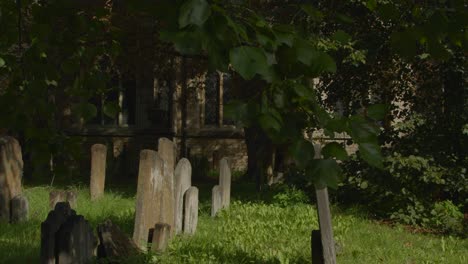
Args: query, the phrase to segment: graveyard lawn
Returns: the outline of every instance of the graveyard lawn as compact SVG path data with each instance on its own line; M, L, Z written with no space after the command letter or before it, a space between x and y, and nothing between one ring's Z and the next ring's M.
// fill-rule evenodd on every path
M180 235L171 241L165 254L159 255L148 254L124 261L121 263L310 263L310 237L311 229L317 229L317 217L314 206L303 204L285 207L264 202L260 199L249 199L245 197L255 197L253 189L245 185L233 185L231 207L227 210L223 210L214 218L210 218L211 194L211 186L200 186L196 184L200 191L200 202L198 227L194 236ZM456 238L409 233L406 228L385 226L352 214L341 212L336 208L332 208L335 237L339 244L337 252L338 263L468 263L468 241ZM53 189L46 187L25 188L24 192L30 202L30 218L27 222L13 225L0 222L0 263L38 263L40 243L40 224L47 216L49 209L49 192ZM88 187L75 187L78 195L76 211L87 219L95 227L108 218L130 237L133 233L135 200L135 193L119 188L109 188L101 199L91 203Z

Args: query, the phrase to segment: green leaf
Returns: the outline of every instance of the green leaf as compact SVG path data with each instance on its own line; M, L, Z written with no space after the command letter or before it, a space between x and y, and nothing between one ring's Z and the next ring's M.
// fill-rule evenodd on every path
M254 47L245 46L241 46L230 50L230 60L233 67L244 79L249 80L253 78L257 74L262 75L266 79L270 77L268 61L266 56L262 49Z
M376 143L373 143L370 142L366 143L360 143L359 146L359 153L360 157L366 161L370 165L378 168L383 169L383 158L380 150L380 146Z
M315 155L315 149L312 143L302 138L301 138L291 144L290 143L289 152L296 162L296 165L300 168L305 168L313 159Z
M281 124L273 115L267 114L262 114L259 118L259 122L261 126L265 131L272 130L276 131L277 132L281 130Z
M311 161L311 165L307 167L306 173L307 171L307 176L311 177L318 188L329 187L337 190L338 184L341 180L342 172L340 167L337 163L335 159L319 159Z
M296 84L292 86L296 94L301 97L304 98L311 100L315 98L315 95L312 89L309 88L304 85L300 84Z
M211 14L211 8L206 0L189 0L182 5L180 12L179 21L179 25L181 29L189 25L194 24L192 25L202 26Z
M0 68L5 66L5 63L4 59L0 57Z
M118 102L106 102L104 105L103 112L105 115L111 118L116 118L117 115L120 111L120 107L118 104Z
M345 32L341 30L337 30L332 37L335 40L342 44L346 44L351 40L351 36Z
M174 46L177 51L183 54L187 54L191 55L198 54L202 51L202 40L203 36L200 30L196 30L192 31L181 31L177 32L161 31L160 36L161 40L170 42L174 43Z
M387 105L383 104L374 104L376 105L369 106L367 109L367 115L371 118L375 120L383 120L387 112Z
M365 5L366 5L367 8L372 11L376 9L377 5L377 0L368 0Z
M325 158L330 158L334 157L339 160L346 160L348 159L348 155L346 151L341 144L340 144L336 142L330 142L332 143L328 143L322 150L322 154L324 157Z
M361 142L372 142L376 140L377 136L380 132L380 130L377 126L370 122L365 120L363 117L359 116L354 116L349 119L349 133L352 137L352 138L356 140L360 143Z
M82 105L81 106L81 115L85 121L91 120L93 118L97 115L97 110L96 106L90 103L86 103Z
M310 4L303 4L302 6L301 4L301 9L313 20L317 22L318 22L322 21L324 17L323 13Z

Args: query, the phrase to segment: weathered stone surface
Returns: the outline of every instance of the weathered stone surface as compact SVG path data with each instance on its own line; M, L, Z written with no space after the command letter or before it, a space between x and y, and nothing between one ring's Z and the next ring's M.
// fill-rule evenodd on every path
M56 237L56 249L57 263L62 264L73 264L90 263L94 255L97 244L97 242L92 229L88 222L80 215L74 215L69 217L62 225L57 232Z
M11 222L14 223L23 222L27 220L29 215L29 204L27 198L23 195L19 195L15 196L11 201Z
M164 252L167 247L171 234L171 227L169 224L163 223L157 223L154 228L154 230L151 249L153 252L157 252L159 253Z
M78 193L75 191L54 190L49 193L49 205L51 209L55 208L55 205L59 202L67 202L69 203L71 208L76 208L77 200Z
M199 191L197 187L191 186L186 192L184 196L184 226L183 230L185 234L194 234L196 230L198 222L198 213L199 195Z
M98 258L105 258L110 259L123 258L138 254L140 251L135 243L128 237L115 225L109 220L107 220L102 224L97 227L98 237L100 243L98 247Z
M91 167L90 188L90 192L91 200L95 200L103 196L104 192L105 180L106 168L107 146L100 144L94 144L91 148Z
M227 158L223 157L220 161L220 172L219 185L221 189L222 199L221 198L222 207L228 207L230 204L231 183L231 171L228 162Z
M166 223L170 224L173 227L175 226L175 211L174 178L174 171L176 156L176 148L173 142L166 138L160 138L158 142L158 153L164 162L163 173L161 188L158 187L158 194L160 203L161 204L157 207L161 209L157 211L156 218L157 222ZM171 237L174 232L176 228L172 228L171 227Z
M212 197L211 212L211 216L214 217L215 217L217 213L222 207L222 194L221 189L219 185L217 185L212 188Z
M70 208L69 202L60 202L56 204L56 205L54 210L50 211L48 215L46 220L41 224L41 239L40 262L42 264L55 264L56 262L55 248L56 242L56 234L59 229L64 222L71 216L76 214L76 212Z
M12 198L22 193L21 181L23 170L23 162L21 148L18 142L15 138L8 136L2 136L0 139L0 220L9 221L10 219L10 202Z
M192 168L190 163L188 159L182 158L178 163L175 169L174 175L175 177L175 185L174 189L175 195L175 233L180 233L182 230L183 216L184 204L183 206L184 198L184 193L190 188L191 184L191 178Z

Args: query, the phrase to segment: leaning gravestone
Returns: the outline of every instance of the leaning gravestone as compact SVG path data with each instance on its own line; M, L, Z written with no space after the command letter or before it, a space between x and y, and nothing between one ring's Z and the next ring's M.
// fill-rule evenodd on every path
M103 196L104 192L105 181L106 167L107 147L102 144L94 144L91 148L91 167L90 188L90 192L91 200L95 200Z
M72 215L64 222L57 232L56 237L56 248L57 264L69 264L90 263L93 258L95 250L97 245L97 241L94 235L93 230L87 221L80 215Z
M184 226L183 230L185 234L194 234L196 230L198 222L198 212L199 194L199 189L193 186L186 191L184 199L185 203L184 204Z
M222 194L221 189L219 185L217 185L212 188L212 197L211 212L211 216L214 217L216 216L217 212L221 209L222 205Z
M219 185L221 189L222 198L221 202L223 208L228 207L230 204L231 181L231 173L227 158L223 157L220 161L220 170Z
M170 224L173 227L175 226L175 219L174 178L174 171L176 156L176 148L173 142L166 138L160 138L158 142L158 153L164 162L163 177L159 195L160 205L159 205L161 209L157 211L156 218L157 222L166 223ZM171 229L171 237L176 229L172 228Z
M171 231L171 227L169 224L161 223L157 223L154 228L151 250L154 252L158 252L159 253L164 252L167 247L169 240Z
M56 264L56 234L62 225L71 216L76 214L76 212L70 208L69 202L60 202L56 204L56 205L54 210L50 211L48 215L46 220L41 224L41 238L40 261L41 264Z
M78 193L74 191L54 190L49 193L49 205L51 209L54 209L56 204L59 202L67 202L70 204L71 208L76 208L77 201L77 197Z
M15 138L8 136L2 136L0 139L0 220L9 221L11 213L10 210L10 202L12 198L21 194L22 190L21 185L21 181L23 170L23 162L21 148L18 142Z
M98 247L98 258L106 258L110 260L128 257L140 253L140 251L135 243L128 237L115 225L109 220L107 220L102 224L98 225L97 230L100 243Z
M13 223L17 223L26 221L28 219L29 211L29 204L27 198L23 195L16 195L11 201L11 222Z
M175 177L175 185L174 189L175 197L175 232L179 234L182 230L183 217L184 203L184 193L190 188L191 184L191 176L192 168L190 163L188 159L182 158L178 163L175 169L174 175Z

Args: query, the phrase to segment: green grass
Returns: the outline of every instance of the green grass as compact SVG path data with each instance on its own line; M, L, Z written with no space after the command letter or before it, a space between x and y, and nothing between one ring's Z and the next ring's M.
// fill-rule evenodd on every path
M193 237L177 236L171 243L167 252L162 255L146 255L128 262L167 263L310 263L310 231L317 228L317 216L313 207L306 204L298 204L286 207L264 202L255 195L250 186L234 186L232 204L228 210L222 212L214 219L209 217L210 191L209 186L200 186L201 203L198 231ZM340 212L338 208L333 208L333 218L335 237L340 245L341 249L338 255L338 263L468 263L468 241L456 238L408 233L404 227L388 227L346 212ZM48 194L51 188L43 187L26 188L25 193L30 202L30 221L15 225L0 223L0 263L38 263L40 243L40 223L46 218L48 211ZM128 191L108 190L104 198L94 203L90 203L87 189L78 187L79 197L76 211L87 219L93 227L109 218L125 232L131 235L133 230L134 194Z

